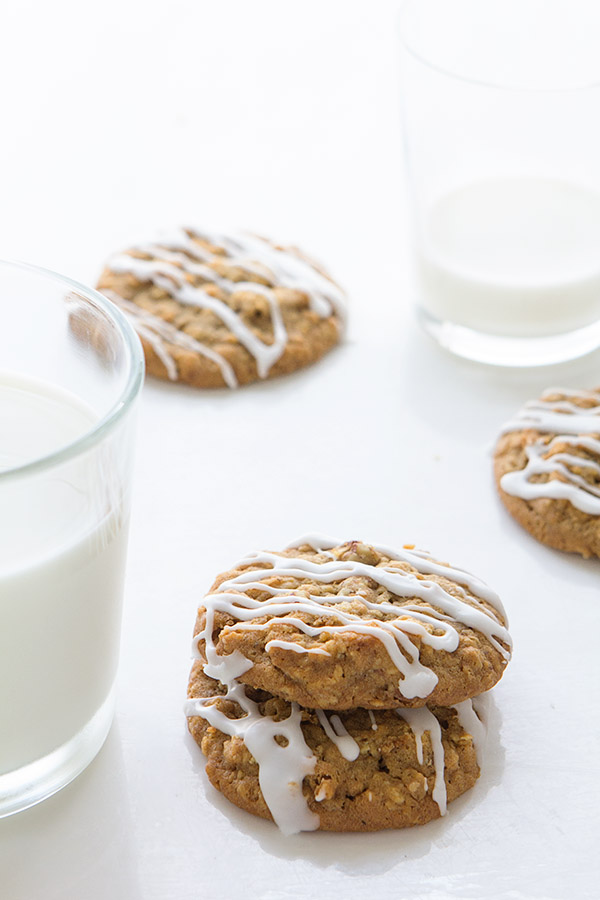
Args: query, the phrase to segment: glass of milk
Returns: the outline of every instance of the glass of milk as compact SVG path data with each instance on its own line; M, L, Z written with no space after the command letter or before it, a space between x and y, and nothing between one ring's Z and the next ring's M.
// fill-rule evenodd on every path
M405 0L401 14L402 105L408 178L412 202L415 268L420 322L443 346L461 356L498 365L529 366L548 364L576 357L600 347L600 3L589 0Z
M132 444L135 402L143 380L143 359L139 341L119 311L97 293L45 270L0 262L0 564L0 817L33 805L66 785L89 764L100 748L111 725L119 648L122 594L130 500Z

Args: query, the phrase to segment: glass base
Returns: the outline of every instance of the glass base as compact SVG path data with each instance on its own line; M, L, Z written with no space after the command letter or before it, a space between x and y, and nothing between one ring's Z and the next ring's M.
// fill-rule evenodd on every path
M418 309L417 314L421 325L444 348L456 355L473 361L507 367L534 367L554 364L577 358L593 351L600 347L600 321L585 327L565 334L540 337L508 337L479 332L464 326L439 320L423 309Z
M100 750L109 732L114 713L115 692L114 687L107 699L86 726L69 741L44 757L15 771L0 775L0 818L22 811L44 800L64 787L77 777L90 763Z

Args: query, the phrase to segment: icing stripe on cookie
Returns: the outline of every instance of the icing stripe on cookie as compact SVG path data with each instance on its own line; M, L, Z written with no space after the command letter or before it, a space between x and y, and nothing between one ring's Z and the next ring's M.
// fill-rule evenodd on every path
M323 710L317 709L315 712L320 724L328 738L335 744L343 758L349 761L353 761L358 758L360 751L360 747L344 726L339 715L333 714L330 721Z
M471 735L476 753L478 763L481 767L483 748L486 736L486 727L479 715L472 700L466 700L454 705L460 724L465 731Z
M432 748L435 773L435 783L431 798L438 804L441 816L447 812L447 794L444 776L445 768L445 755L442 741L441 728L439 721L427 707L416 709L396 709L397 715L408 723L415 736L418 763L423 764L423 746L422 739L425 732L429 732Z
M329 656L328 651L323 648L309 648L303 647L292 641L286 641L275 639L268 642L265 646L266 653L269 653L271 648L287 649L302 654L313 654Z
M418 763L423 764L423 745L422 740L425 732L429 733L432 747L435 776L435 783L431 798L438 804L441 816L445 816L447 805L447 791L444 777L445 767L445 756L442 738L441 727L439 721L427 707L416 709L396 709L396 713L409 724L415 736ZM481 765L481 758L486 732L485 726L475 711L473 701L469 699L454 705L460 725L466 733L471 736L477 759L478 764Z
M545 392L540 400L527 403L512 421L501 430L504 434L516 431L533 430L541 433L540 438L524 446L527 462L523 469L506 473L500 480L500 486L505 493L526 500L545 498L567 500L575 507L588 515L600 516L600 482L594 485L572 469L579 468L600 475L600 393L596 391L581 392L562 389L552 389ZM568 399L552 400L555 396L570 397L590 401L592 406L584 408ZM596 457L598 461L563 450L565 445L574 449L579 448ZM548 476L548 481L533 480L538 476Z
M245 714L240 718L230 718L215 706L215 698L194 698L187 701L185 707L185 716L200 716L220 731L228 735L240 737L258 764L259 770L259 783L264 800L280 830L287 835L303 831L316 830L319 826L319 817L309 809L302 791L302 783L305 776L314 773L316 758L306 743L300 726L302 713L297 704L292 703L289 718L279 721L261 714L258 704L247 697L244 686L232 679L227 685L227 692L223 699L238 702ZM285 739L283 744L276 742L277 736Z

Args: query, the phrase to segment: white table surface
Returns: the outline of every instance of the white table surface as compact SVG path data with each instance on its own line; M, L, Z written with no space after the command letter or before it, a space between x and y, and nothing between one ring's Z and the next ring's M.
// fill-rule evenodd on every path
M522 403L548 385L588 386L600 383L600 354L558 368L527 372L486 369L450 358L420 334L413 320L399 123L394 1L338 0L219 2L21 2L4 9L0 41L2 110L0 254L44 265L92 284L107 253L176 223L230 224L293 241L322 258L351 294L347 342L320 364L294 376L232 392L204 392L148 381L142 396L116 722L104 748L89 769L58 796L0 823L0 896L5 900L190 900L332 898L597 898L598 880L600 565L541 547L508 518L494 494L489 456L498 426ZM273 826L230 807L206 782L201 754L186 733L182 709L196 606L215 574L253 548L277 548L311 530L392 544L413 542L482 576L501 593L510 615L516 655L493 695L485 769L475 789L451 805L446 818L416 830L364 835L303 834L284 839Z

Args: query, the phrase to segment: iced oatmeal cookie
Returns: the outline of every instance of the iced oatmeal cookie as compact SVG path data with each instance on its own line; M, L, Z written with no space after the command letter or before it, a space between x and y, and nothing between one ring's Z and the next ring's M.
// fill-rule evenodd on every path
M226 234L200 229L182 228L151 243L137 245L109 259L99 281L98 289L121 308L136 329L145 350L147 371L154 376L205 388L240 385L292 372L318 360L340 340L344 317L344 294L323 269L295 248L283 246L261 237L244 233Z
M501 499L514 518L539 541L557 549L579 553L585 557L600 556L600 390L578 391L557 388L546 391L540 400L527 403L512 421L505 426L496 448L494 460L495 479Z
M346 831L361 832L423 824L446 813L446 805L473 786L479 775L476 747L482 739L484 729L469 699L455 708L424 708L413 710L348 710L339 713L303 708L235 681L226 687L203 674L200 662L195 663L191 673L186 708L189 730L207 758L207 773L212 784L237 806L255 815L274 820L286 835L303 830Z
M251 553L229 571L219 576L200 606L195 629L195 646L209 676L226 683L232 676L249 685L306 707L337 710L454 705L491 688L500 678L510 657L511 641L500 599L489 587L469 573L435 560L428 553L406 547L398 551L354 541L340 544L310 535L285 551Z

